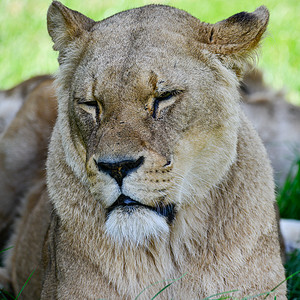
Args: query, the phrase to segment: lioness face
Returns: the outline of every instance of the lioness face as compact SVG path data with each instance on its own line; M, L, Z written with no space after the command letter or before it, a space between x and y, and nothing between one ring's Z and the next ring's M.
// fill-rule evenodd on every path
M215 53L200 48L197 26L202 23L185 12L170 7L158 6L149 6L116 15L101 22L95 23L80 37L61 50L61 69L58 78L60 99L58 125L62 134L70 136L72 141L66 140L63 145L67 160L72 168L72 161L76 160L74 171L88 187L95 201L101 203L105 212L105 233L118 243L144 244L153 239L166 239L177 220L189 206L202 206L201 200L224 176L235 158L239 117L237 82L236 74L225 66Z
M114 239L121 243L125 240L137 243L142 243L152 237L164 237L169 231L169 227L176 218L176 213L192 202L195 189L204 196L210 187L218 182L234 158L237 125L235 99L226 99L224 95L228 89L224 83L216 80L217 75L200 59L195 57L186 49L177 49L178 39L176 35L166 46L163 42L166 37L158 35L154 49L152 39L146 40L144 34L136 37L133 45L121 35L114 34L114 45L109 41L110 37L102 36L103 31L100 27L101 37L97 30L93 34L94 45L89 47L75 72L71 86L69 102L70 111L69 115L72 131L76 133L74 143L80 143L86 151L82 154L91 191L97 201L101 202L106 211L106 232ZM169 52L176 52L169 58Z

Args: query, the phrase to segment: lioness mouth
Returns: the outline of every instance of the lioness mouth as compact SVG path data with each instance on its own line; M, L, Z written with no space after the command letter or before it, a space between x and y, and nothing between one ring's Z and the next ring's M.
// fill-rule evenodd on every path
M136 208L141 207L151 210L162 216L167 218L168 223L170 223L174 220L175 216L175 205L170 203L171 204L164 205L162 204L155 207L145 205L139 202L134 200L127 196L123 194L121 194L118 198L111 206L107 208L107 218L113 210L120 207L124 209L124 211L129 212L133 212Z

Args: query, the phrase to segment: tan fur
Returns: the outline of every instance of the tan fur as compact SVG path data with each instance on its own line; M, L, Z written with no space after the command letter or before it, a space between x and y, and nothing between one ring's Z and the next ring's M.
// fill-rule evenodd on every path
M238 83L248 56L256 48L268 22L268 11L263 6L251 14L242 13L214 25L202 23L185 12L166 6L152 5L124 12L97 23L55 1L48 10L48 30L59 53L60 70L57 77L58 115L50 143L47 164L47 186L52 210L47 207L45 194L38 200L34 195L31 206L25 203L23 210L28 226L19 226L14 240L18 243L20 234L23 241L22 250L17 247L6 262L6 269L15 293L21 285L25 271L31 272L27 266L21 267L18 261L25 259L28 265L37 266L40 256L42 236L45 236L42 261L36 280L23 294L23 299L32 299L41 292L41 299L133 299L149 285L158 282L144 291L139 299L149 299L171 280L186 275L163 292L158 299L200 299L216 293L237 289L235 296L239 297L269 291L284 279L284 271L281 263L274 206L274 189L271 167L262 143L240 109ZM31 246L26 241L26 236L32 233L33 228L38 228L35 255L29 255ZM275 291L279 299L285 299L285 284ZM44 230L51 212L51 220L47 235Z

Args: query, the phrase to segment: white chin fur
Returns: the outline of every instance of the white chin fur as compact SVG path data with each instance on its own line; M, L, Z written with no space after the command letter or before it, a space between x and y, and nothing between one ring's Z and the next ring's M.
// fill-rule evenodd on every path
M148 242L153 239L164 239L169 233L169 227L164 217L163 217L152 211L145 208L137 208L131 211L127 211L126 209L117 208L110 213L106 222L106 234L114 241L120 245L127 244L134 246L143 245L147 245Z

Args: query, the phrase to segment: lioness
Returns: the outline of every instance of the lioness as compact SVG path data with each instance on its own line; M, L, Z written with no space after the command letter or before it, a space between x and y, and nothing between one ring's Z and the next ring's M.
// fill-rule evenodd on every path
M242 12L214 25L203 23L185 12L168 6L152 5L122 12L100 22L96 22L54 0L48 11L48 31L54 42L54 49L58 51L60 68L57 78L58 115L50 143L47 164L47 195L42 177L25 198L15 236L10 243L15 246L6 261L6 275L15 293L19 291L31 272L35 270L22 295L24 299L133 299L140 294L140 299L149 299L173 279L183 277L160 293L160 299L200 299L216 293L239 290L228 295L239 297L270 291L284 279L284 270L281 262L274 208L274 189L271 167L262 143L240 109L238 83L247 64L247 59L256 48L267 26L269 14L264 6L251 13ZM285 300L286 288L283 283L271 295Z

